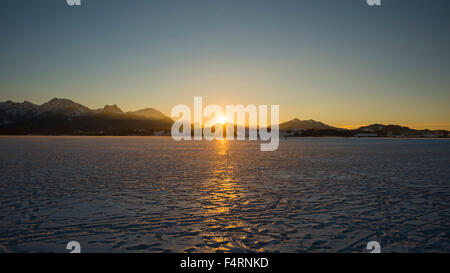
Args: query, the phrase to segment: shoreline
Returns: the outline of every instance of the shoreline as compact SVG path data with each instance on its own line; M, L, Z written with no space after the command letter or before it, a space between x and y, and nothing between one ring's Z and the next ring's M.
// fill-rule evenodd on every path
M282 137L279 138L280 141L285 141L289 139L322 139L326 138L341 139L385 139L408 140L450 140L450 137L357 137L351 136L347 137L339 136L306 136L304 137L290 137L286 138ZM85 137L90 138L98 137L111 138L117 137L118 138L171 138L171 136L165 136L143 135L57 135L32 134L28 135L0 135L0 138L26 137L53 137L57 138L72 137L76 137L81 138ZM245 140L238 140L241 141L250 141L247 137ZM235 138L229 141L237 141ZM262 140L257 139L261 142Z

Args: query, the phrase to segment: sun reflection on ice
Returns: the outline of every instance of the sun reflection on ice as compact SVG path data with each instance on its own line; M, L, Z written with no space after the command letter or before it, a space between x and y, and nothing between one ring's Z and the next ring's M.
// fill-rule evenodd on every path
M220 155L226 155L228 151L228 141L225 139L220 139L216 141L217 145L217 154Z
M207 228L203 230L201 235L207 248L203 251L223 252L227 252L238 249L244 251L245 246L237 242L242 241L242 236L247 237L241 232L247 224L240 216L239 209L242 205L243 200L243 191L237 181L238 177L234 167L228 157L222 157L222 155L229 155L229 142L225 140L218 140L213 144L217 151L217 155L221 155L211 162L211 169L207 178L202 185L203 193L201 199L203 210L204 220L204 224Z

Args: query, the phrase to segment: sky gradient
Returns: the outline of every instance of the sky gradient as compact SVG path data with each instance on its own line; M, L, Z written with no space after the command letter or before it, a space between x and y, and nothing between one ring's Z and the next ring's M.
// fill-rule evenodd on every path
M450 129L450 0L382 0L382 7L369 7L364 0L282 0L276 1L254 0L160 0L82 0L81 7L69 7L64 0L6 0L1 2L0 15L0 100L27 101L40 104L54 97L68 98L92 108L99 108L107 104L117 104L124 110L134 110L152 106L168 114L175 104L193 105L193 96L203 96L203 104L280 104L280 122L294 118L318 120L334 126L352 128L373 123L400 124L419 129Z

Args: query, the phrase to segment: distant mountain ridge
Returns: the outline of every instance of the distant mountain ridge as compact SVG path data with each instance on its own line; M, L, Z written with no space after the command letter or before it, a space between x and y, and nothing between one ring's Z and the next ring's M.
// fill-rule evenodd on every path
M92 109L68 99L60 98L54 98L40 106L26 101L22 103L18 103L10 101L0 102L0 134L82 134L86 133L107 134L150 134L156 131L165 130L170 130L173 120L156 109L151 108L147 108L133 112L124 112L116 105L107 105L101 109Z
M105 105L103 109L96 110L100 113L113 113L120 114L125 113L115 104L113 105Z
M368 133L375 134L379 136L412 136L433 137L448 137L450 131L444 130L431 130L427 129L419 130L403 126L395 125L372 124L367 126L363 126L353 131L357 133Z
M25 120L29 118L36 113L39 108L40 107L27 101L25 101L22 103L18 103L10 101L0 102L0 125L13 123L18 121Z
M291 120L280 124L279 127L280 130L346 130L344 129L338 128L330 126L321 122L315 121L311 119L309 120L301 120L297 118L295 118Z
M358 130L367 132L371 132L386 131L398 133L411 133L419 130L412 129L408 127L405 127L397 125L391 125L375 124L371 124L371 125L359 127Z
M279 127L282 132L281 135L296 136L343 136L347 137L351 136L364 137L375 137L373 136L382 137L448 137L449 132L445 130L417 130L398 125L388 125L378 124L378 123L360 127L360 128L351 130L335 127L313 120L302 120L295 118L291 120L280 124Z
M172 119L165 115L161 112L153 108L147 108L136 111L127 113L151 119L168 120L172 121Z
M92 109L68 99L60 98L54 98L40 106L27 101L20 103L10 101L0 102L0 134L84 134L107 135L151 135L155 133L161 134L161 130L168 136L174 120L154 108L146 108L135 111L124 112L116 105L107 105L99 109ZM448 137L448 130L417 130L402 126L394 125L373 124L350 130L334 127L315 120L302 120L295 118L289 121L279 124L279 129L290 135L309 136L325 136L329 135L340 136L430 136L441 136Z

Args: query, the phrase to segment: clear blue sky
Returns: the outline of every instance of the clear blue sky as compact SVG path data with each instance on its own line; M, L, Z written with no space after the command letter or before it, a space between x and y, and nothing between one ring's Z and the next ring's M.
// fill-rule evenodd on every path
M420 128L450 128L450 0L382 0L382 7L369 7L364 0L273 0L182 0L82 0L81 7L69 7L64 0L2 0L0 8L0 100L29 101L40 104L54 97L65 97L93 108L116 103L126 111L153 106L168 114L175 103L192 104L194 94L204 96L204 104L280 104L281 121L297 117L303 119L311 118L337 126L353 126L377 122L402 124Z

